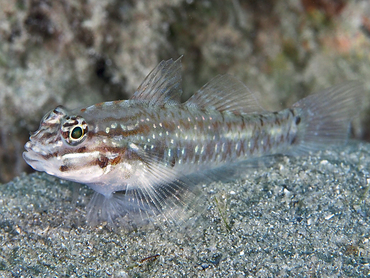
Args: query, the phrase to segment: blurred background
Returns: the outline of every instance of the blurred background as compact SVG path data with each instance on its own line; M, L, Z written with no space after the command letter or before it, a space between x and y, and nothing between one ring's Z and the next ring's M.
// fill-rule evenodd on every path
M274 111L287 107L306 95L346 80L363 80L370 96L370 1L320 0L267 0L263 1L247 0L157 0L153 1L137 0L92 0L86 1L64 0L0 0L0 182L6 182L23 172L33 171L22 159L23 146L28 139L29 132L36 130L43 115L58 105L63 105L70 109L86 107L99 102L129 98L147 74L163 59L176 58L182 55L184 100L217 74L230 73L245 83L254 92L259 95L265 108ZM370 112L368 108L353 125L352 133L355 138L370 141Z

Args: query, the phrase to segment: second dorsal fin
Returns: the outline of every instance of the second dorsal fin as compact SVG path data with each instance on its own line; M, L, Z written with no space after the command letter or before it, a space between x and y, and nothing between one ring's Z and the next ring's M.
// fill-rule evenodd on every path
M207 83L190 98L185 104L190 106L194 105L203 108L212 108L221 111L228 111L236 113L250 113L264 111L264 109L258 103L257 99L243 83L231 75L226 74L226 75L217 76Z
M181 57L175 61L171 59L165 61L161 61L147 76L131 98L133 100L144 100L148 102L153 105L158 105L163 104L169 102L179 103L182 92L181 83Z

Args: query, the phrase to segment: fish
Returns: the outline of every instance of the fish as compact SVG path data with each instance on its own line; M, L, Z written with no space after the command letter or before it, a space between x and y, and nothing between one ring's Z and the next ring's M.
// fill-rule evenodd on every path
M163 216L164 221L176 220L180 212L197 200L199 177L206 176L216 180L238 166L256 159L277 155L306 155L312 152L345 144L348 138L350 123L357 116L364 97L363 84L358 81L349 81L323 90L298 101L289 108L276 112L265 111L260 105L255 95L238 79L228 74L216 76L184 102L180 99L182 94L181 57L176 60L170 59L159 63L147 76L130 99L104 102L81 109L69 110L60 105L43 116L38 130L30 135L29 141L25 144L24 159L33 169L67 180L87 185L95 192L87 206L87 221L95 224L103 222L113 225L136 225L150 222L157 217Z

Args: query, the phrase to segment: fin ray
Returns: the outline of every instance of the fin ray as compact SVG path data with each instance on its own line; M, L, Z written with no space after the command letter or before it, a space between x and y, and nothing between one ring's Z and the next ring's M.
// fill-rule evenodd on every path
M212 107L219 111L230 111L236 113L247 113L262 112L264 110L259 104L255 95L249 90L247 86L233 76L227 74L217 76L207 83L186 102L186 105L195 105L202 108L208 108Z
M315 151L325 149L329 146L336 145L342 145L347 142L349 135L350 122L359 112L365 96L364 88L362 83L357 81L349 81L326 89L303 99L294 104L292 108L297 109L301 115L303 125L299 130L297 135L296 146L292 151L293 154L305 154L311 151Z
M137 227L149 223L160 223L156 220L164 220L168 223L182 223L186 221L189 214L193 214L199 206L195 203L202 195L200 188L196 188L197 180L190 179L175 171L161 162L160 155L153 152L146 152L142 148L135 145L134 150L141 159L147 168L147 173L133 184L127 184L126 191L113 193L111 197L106 197L100 194L96 193L93 197L88 208L88 221L92 226L104 220L108 221L108 226L115 228L121 226Z
M181 66L181 57L174 61L171 59L165 61L161 61L148 75L141 84L135 92L131 99L132 100L143 100L148 102L153 105L160 105L169 102L176 103L180 103L180 98L182 93L182 89Z

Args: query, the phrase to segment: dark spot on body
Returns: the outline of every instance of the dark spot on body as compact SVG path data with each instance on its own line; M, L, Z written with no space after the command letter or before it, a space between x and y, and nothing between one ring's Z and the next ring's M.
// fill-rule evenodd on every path
M117 165L121 160L121 156L117 156L117 157L111 160L110 163L112 165Z
M295 119L295 124L298 125L301 121L301 117L297 116Z
M175 166L176 162L176 160L174 156L171 161L170 166L173 168Z
M109 159L107 157L103 156L101 157L97 160L97 164L98 164L100 168L105 168L109 163Z
M68 167L65 165L61 165L63 166L59 166L61 167L59 168L61 172L64 172L68 170Z
M78 149L75 151L78 153L83 153L86 149L86 147L82 147Z

